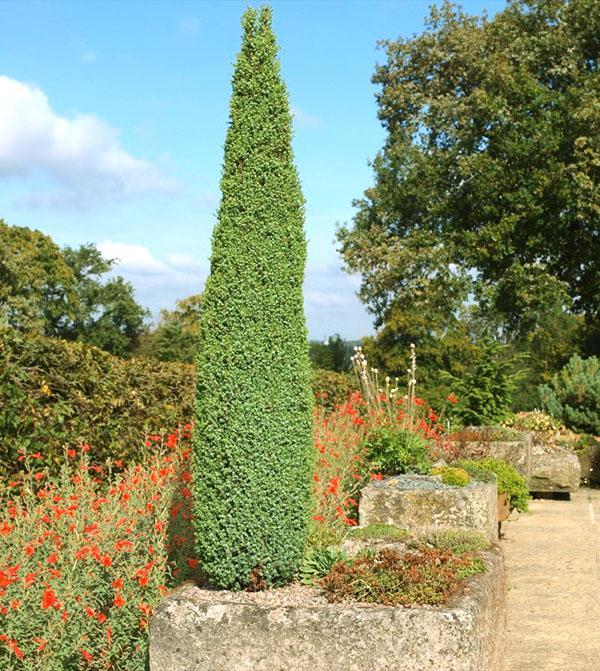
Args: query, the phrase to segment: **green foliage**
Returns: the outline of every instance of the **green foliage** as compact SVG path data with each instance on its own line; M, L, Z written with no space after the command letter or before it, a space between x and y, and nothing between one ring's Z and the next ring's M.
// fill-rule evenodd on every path
M267 584L279 584L291 581L302 559L311 509L311 474L313 462L310 381L307 335L304 321L302 287L307 247L303 230L303 200L291 148L291 118L287 94L280 72L269 7L244 13L242 46L235 67L221 188L222 197L212 243L211 272L206 285L200 322L195 439L195 511L197 552L209 581L219 587L240 588L259 578Z
M385 426L375 429L369 433L365 442L369 460L374 470L389 475L412 473L426 474L430 472L431 463L425 439L409 430Z
M94 461L100 462L109 457L137 461L146 434L161 434L189 421L193 414L194 384L194 368L190 366L137 359L123 360L91 346L33 335L26 336L14 330L0 329L0 467L4 473L12 473L17 467L18 449L42 453L53 468L63 459L65 449L77 447L81 443L90 443Z
M362 273L361 297L381 328L372 348L364 346L374 364L396 374L409 341L419 349L425 387L432 386L436 367L460 377L462 372L449 366L468 364L468 349L482 326L518 350L528 352L532 383L547 379L569 357L569 347L598 347L600 220L600 190L597 185L600 156L600 112L597 103L598 40L600 17L597 0L515 0L491 19L470 16L448 2L433 8L422 35L384 42L385 55L374 74L380 119L386 134L383 147L373 162L374 183L356 203L357 211L352 224L338 231L341 252L349 271Z
M392 525L382 524L372 524L364 527L356 527L350 530L350 538L358 540L377 540L404 541L410 536L407 530Z
M448 551L458 554L477 552L488 548L490 544L484 535L478 532L466 530L454 529L432 528L421 534L417 537L416 541L422 545L430 546L442 551Z
M487 339L482 342L480 349L469 370L460 379L446 371L441 377L449 384L459 400L452 410L452 418L464 425L480 425L500 423L511 416L510 405L520 374L513 372L515 358L505 358L504 353L505 347L494 341Z
M20 331L52 334L55 330L62 328L74 318L78 300L72 271L58 247L48 235L23 227L11 227L0 219L0 324Z
M334 565L347 560L348 556L345 551L332 547L325 548L309 548L300 566L299 573L300 580L303 584L310 585L330 572Z
M309 356L312 364L315 368L333 371L340 373L349 371L350 365L350 358L352 354L352 344L347 342L341 338L339 334L327 338L324 342L316 341L309 342Z
M496 475L498 494L505 493L508 495L510 505L520 511L527 511L530 497L527 483L524 477L518 473L514 467L501 459L488 458L477 460L460 460L454 463L454 465L467 471L473 478L481 480L488 480L490 474Z
M336 563L328 574L319 583L326 593L329 602L341 602L349 600L395 606L428 605L439 605L445 603L460 582L470 575L484 570L483 562L479 558L466 555L458 556L451 552L428 548L423 548L418 552L402 555L393 549L384 549L377 553L372 553L352 561Z
M351 375L343 373L338 373L330 370L312 369L311 374L311 385L315 393L318 402L328 408L332 408L347 401L351 393L356 390L356 383L354 379Z
M136 346L139 338L144 331L148 312L135 302L132 285L119 276L103 281L102 277L112 269L114 261L105 259L93 244L84 245L77 249L66 247L62 250L46 234L23 227L10 227L0 220L0 324L23 332L64 338L92 344L118 356L128 356Z
M431 471L431 475L436 475L441 476L442 482L447 485L457 487L463 487L468 485L471 481L471 477L464 469L450 466L436 466Z
M513 430L524 432L532 432L536 434L545 435L549 436L565 430L565 426L556 418L540 410L518 413L509 419L507 423Z
M540 387L540 394L544 408L552 415L562 421L567 427L579 432L600 435L600 359L596 357L584 359L575 354L563 369L553 377L551 384Z
M196 294L177 301L175 309L171 311L166 309L161 311L160 320L155 329L142 338L140 346L136 351L136 355L148 356L164 361L177 361L185 363L193 363L197 354L199 333L199 323L202 306L202 294Z

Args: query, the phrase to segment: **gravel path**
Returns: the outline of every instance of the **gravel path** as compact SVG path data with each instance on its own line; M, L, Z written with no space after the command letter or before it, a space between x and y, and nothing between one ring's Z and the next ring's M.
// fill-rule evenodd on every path
M508 622L505 671L600 671L600 490L583 489L573 494L570 501L541 499L531 502L529 513L506 525L505 539L502 543L506 559L508 587Z

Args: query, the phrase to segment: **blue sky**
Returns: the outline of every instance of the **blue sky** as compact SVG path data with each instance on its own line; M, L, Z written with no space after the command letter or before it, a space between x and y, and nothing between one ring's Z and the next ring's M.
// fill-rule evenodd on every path
M51 235L61 246L96 242L105 255L119 259L117 271L134 284L138 301L156 313L163 307L172 308L176 300L201 290L209 268L210 238L219 197L219 183L233 63L240 44L240 17L247 2L127 2L14 2L6 0L0 3L3 43L0 52L0 217L10 224L33 227ZM371 79L376 61L382 58L375 42L421 32L430 1L329 1L272 2L283 71L295 116L294 148L306 202L306 224L309 252L305 289L306 316L311 337L320 338L337 332L349 339L372 333L371 319L355 295L361 278L345 275L334 245L335 225L352 219L352 202L373 182L369 163L384 142L378 119ZM504 0L469 0L461 4L469 13L495 13L505 6Z

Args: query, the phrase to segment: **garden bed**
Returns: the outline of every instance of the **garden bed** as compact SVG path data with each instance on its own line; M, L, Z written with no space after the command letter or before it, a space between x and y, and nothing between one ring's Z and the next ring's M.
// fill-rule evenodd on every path
M505 620L503 555L497 547L481 553L486 570L469 578L461 589L444 606L409 608L352 603L327 603L324 595L313 588L296 586L255 593L202 590L191 583L180 587L163 600L151 621L150 646L150 670L155 671L360 671L367 668L375 671L445 669L452 671L502 671Z
M412 531L424 531L432 528L448 528L469 530L480 532L491 542L497 540L498 535L497 490L496 483L473 481L463 487L457 487L444 484L438 477L413 475L401 475L379 480L375 480L362 490L359 511L360 527L379 524L392 525Z

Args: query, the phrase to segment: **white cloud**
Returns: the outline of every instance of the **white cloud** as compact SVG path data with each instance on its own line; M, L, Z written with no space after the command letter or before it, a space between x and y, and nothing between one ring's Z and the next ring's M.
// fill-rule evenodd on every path
M118 272L123 273L137 275L164 275L168 273L170 269L166 264L156 259L148 248L141 245L103 240L96 245L105 258L116 259Z
M291 105L291 110L294 120L298 126L310 129L321 129L325 126L323 120L319 117L308 112L299 106L295 105Z
M172 193L176 188L176 182L162 174L160 170L148 160L137 158L126 152L120 143L117 130L95 115L78 114L71 118L63 117L54 112L44 92L36 86L25 84L5 76L0 77L0 178L42 177L50 180L55 188L50 191L33 190L20 198L20 205L52 207L81 207L106 198L127 197L149 192Z
M167 258L167 263L174 268L186 270L198 268L200 265L196 259L192 256L188 254L170 254Z
M340 307L348 304L348 296L340 295L339 293L328 291L305 291L305 298L307 302L319 307Z
M138 302L152 311L156 317L162 308L172 309L178 300L203 291L209 263L186 252L168 254L163 260L156 257L149 248L143 245L105 240L96 245L105 257L118 259L113 272L124 276L135 288ZM306 320L311 338L321 339L339 332L344 338L353 339L373 333L372 319L356 296L358 277L349 275L342 271L337 259L332 258L329 263L312 263L307 266L304 289Z

